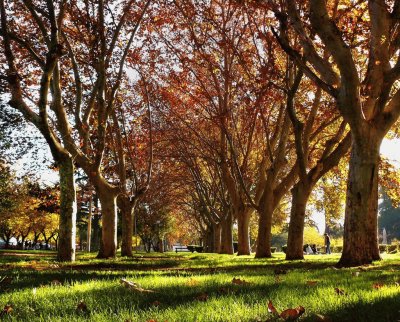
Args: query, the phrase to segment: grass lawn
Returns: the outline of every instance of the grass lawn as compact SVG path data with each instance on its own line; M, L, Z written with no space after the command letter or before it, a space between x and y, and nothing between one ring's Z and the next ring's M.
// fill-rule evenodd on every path
M118 258L114 260L98 260L94 258L95 254L79 253L77 262L73 264L60 264L55 261L55 253L34 251L0 251L0 310L4 309L0 316L0 321L120 321L170 321L284 321L268 312L267 301L271 300L279 312L302 305L306 310L298 321L386 321L395 322L400 320L400 255L383 255L384 260L366 267L347 269L337 269L333 267L340 255L308 255L305 261L293 262L284 261L284 254L278 253L271 259L256 259L252 256L237 256L206 254L171 253L161 254L138 254L133 258ZM139 284L141 288L129 289L120 283L121 278ZM241 280L237 284L231 283L234 277ZM10 313L6 313L6 305L11 305Z

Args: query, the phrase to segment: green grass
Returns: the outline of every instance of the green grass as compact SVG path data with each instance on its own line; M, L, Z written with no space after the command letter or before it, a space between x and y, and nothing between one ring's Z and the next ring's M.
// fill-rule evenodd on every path
M265 321L273 317L266 307L271 299L278 311L302 305L306 311L299 321L316 321L316 314L327 316L333 321L400 321L400 255L385 255L384 260L364 268L340 269L333 268L339 255L326 255L306 256L306 261L290 262L284 261L284 254L276 253L272 259L256 259L252 256L237 257L228 255L175 253L161 254L138 254L133 258L118 258L114 260L96 260L94 254L80 253L75 264L60 264L55 261L55 254L51 252L32 252L0 253L0 277L13 276L13 282L0 284L0 310L8 303L13 306L13 311L0 317L2 321L146 321L153 319L159 321ZM120 282L121 277L136 282L143 288L154 292L138 292L123 287ZM231 282L234 277L247 281L247 285L236 285ZM89 310L76 310L79 301L84 301ZM345 295L338 295L335 291L336 287L344 290ZM207 301L199 301L199 295L207 296ZM372 288L374 283L382 285L379 289ZM318 281L312 287L306 281ZM276 270L288 272L277 276Z

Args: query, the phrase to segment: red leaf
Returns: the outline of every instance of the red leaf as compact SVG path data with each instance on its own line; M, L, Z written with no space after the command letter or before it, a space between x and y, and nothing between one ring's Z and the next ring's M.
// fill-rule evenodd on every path
M337 294L340 295L345 295L345 291L344 290L339 288L336 288L334 289Z
M291 320L295 320L301 316L305 311L304 307L300 306L299 306L294 309L287 309L283 311L280 315L280 317L286 321Z
M250 283L244 280L233 278L232 283L238 285L246 285L250 284Z
M208 300L208 294L204 293L201 294L196 297L197 302L198 301L200 301L204 302Z
M271 300L269 300L268 307L268 312L272 313L276 315L279 315L278 311L276 309L273 304Z
M318 281L308 281L305 283L309 286L314 286L318 284Z
M13 310L13 309L11 305L5 305L3 309L0 313L0 317L5 316L3 315L11 314Z
M379 289L383 287L384 285L381 283L373 283L372 287L375 289Z

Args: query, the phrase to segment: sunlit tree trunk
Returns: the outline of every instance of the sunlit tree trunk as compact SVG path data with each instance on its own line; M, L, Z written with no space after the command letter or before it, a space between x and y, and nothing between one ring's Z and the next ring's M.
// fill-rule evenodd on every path
M349 169L349 173L347 190L344 232L344 242L342 256L339 262L339 266L355 266L364 264L380 259L378 243L377 211L378 203L378 183L379 151L381 140L372 134L359 142L353 141Z
M76 249L75 250L76 228L76 213L77 209L76 204L76 196L74 174L74 168L72 160L70 156L64 156L58 161L60 181L60 202L59 237L57 252L57 259L60 261L74 261Z

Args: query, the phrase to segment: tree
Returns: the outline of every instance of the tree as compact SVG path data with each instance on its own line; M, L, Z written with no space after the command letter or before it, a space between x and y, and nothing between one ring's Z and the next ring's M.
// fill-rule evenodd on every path
M59 169L61 191L60 232L60 239L58 251L58 259L62 261L75 261L75 228L76 210L75 189L73 172L74 168L71 156L61 144L52 125L52 121L48 114L49 103L48 98L49 91L54 88L51 80L59 59L63 54L62 48L59 44L60 31L57 26L62 23L64 16L64 5L62 1L57 14L52 1L47 1L46 6L48 21L44 19L40 9L30 1L24 1L13 6L2 0L0 4L2 51L1 59L7 67L2 78L7 82L8 90L11 94L10 106L22 113L25 119L33 124L40 132L49 146L53 157ZM21 17L23 23L17 26L8 20L11 15L15 17ZM39 88L38 92L31 89L32 81L23 81L35 75L35 82ZM32 44L29 40L44 39L42 44ZM25 55L30 58L27 65L19 58ZM34 102L34 106L35 110L30 102ZM29 33L31 37L28 41Z
M102 245L98 257L114 257L116 253L116 221L116 199L120 191L114 176L106 178L103 163L106 157L106 139L109 132L109 122L118 102L122 82L126 81L125 68L126 58L132 44L134 37L150 1L137 3L133 1L76 1L68 2L60 1L55 4L51 1L47 1L43 8L28 0L13 7L13 14L21 16L24 23L19 25L10 33L7 26L7 12L3 0L2 23L5 54L9 67L9 84L14 98L10 101L24 113L29 120L36 123L46 136L51 148L59 154L59 150L69 157L71 163L68 172L73 179L72 158L85 171L96 190L102 205ZM23 103L21 89L32 83L29 93L34 92L35 85L41 85L39 104L39 113L32 112L28 103ZM11 41L18 50L14 52L19 56L28 54L23 66L17 65L13 56ZM62 189L66 188L65 176L59 176ZM49 106L54 114L55 122L51 122L48 113ZM62 224L59 235L63 236L63 229L67 226ZM71 196L75 189L71 186L68 190ZM23 71L23 67L30 72L28 76ZM42 75L41 82L37 75ZM28 40L26 34L31 36ZM23 84L18 76L22 78Z
M400 3L396 0L392 6L383 0L361 2L354 5L342 4L338 8L338 2L332 5L320 0L303 1L299 6L295 1L289 0L284 2L284 11L279 9L271 2L279 20L289 28L288 21L294 33L299 36L302 52L291 47L282 36L278 36L281 45L310 79L335 99L339 111L350 127L352 139L345 217L344 246L339 266L355 266L369 263L374 260L380 259L377 234L378 171L379 149L382 139L400 115L400 93L395 84L400 75L400 66L397 53L399 45L397 27L397 21L400 11ZM304 8L303 3L310 9L308 14L299 12ZM312 32L318 35L319 40L313 40ZM357 20L357 29L352 23ZM328 54L324 58L323 51ZM305 16L310 16L307 22ZM346 19L351 15L353 19ZM367 57L368 64L364 64Z
M346 125L343 121L335 122L338 116L330 115L325 111L321 113L325 116L320 119L321 124L313 131L315 119L319 108L321 97L321 91L318 90L311 109L304 123L299 119L293 103L287 104L289 113L294 129L297 159L298 163L299 179L292 189L292 202L286 255L286 259L290 260L297 259L303 259L303 234L306 215L306 206L310 195L318 180L339 163L340 159L345 155L350 147L351 139L350 134L345 134L345 129ZM300 83L302 72L299 72L296 77ZM294 88L292 87L289 93L292 93ZM314 137L314 142L310 139ZM317 144L318 148L314 148Z

